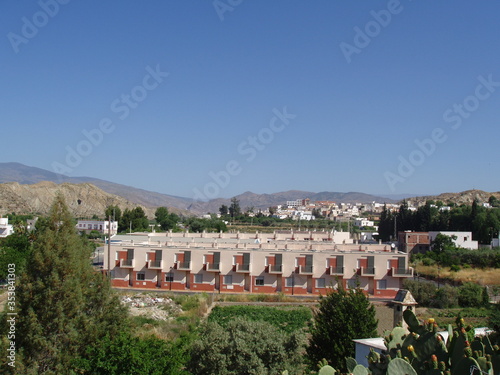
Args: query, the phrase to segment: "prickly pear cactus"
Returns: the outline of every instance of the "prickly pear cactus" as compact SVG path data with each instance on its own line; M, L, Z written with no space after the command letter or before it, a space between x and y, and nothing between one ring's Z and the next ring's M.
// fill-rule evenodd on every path
M358 365L356 360L354 358L350 357L349 357L347 358L346 359L346 367L349 373L351 373L353 372L355 367Z
M336 370L332 367L328 365L327 365L325 366L324 366L319 370L318 375L334 375L336 374Z
M367 375L369 374L367 368L361 365L358 365L353 369L352 374L353 375Z
M417 373L413 367L406 361L402 359L398 358L394 358L389 364L387 370L387 375L417 375Z

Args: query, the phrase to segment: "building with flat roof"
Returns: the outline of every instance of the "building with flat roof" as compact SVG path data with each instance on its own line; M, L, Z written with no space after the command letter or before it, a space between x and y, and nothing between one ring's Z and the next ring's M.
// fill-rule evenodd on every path
M424 253L428 251L430 247L430 241L429 232L423 232L405 231L403 232L398 232L398 243L399 251L407 253Z
M334 288L340 283L346 288L355 288L358 284L368 295L384 298L394 298L404 278L413 277L413 269L408 266L408 254L395 251L387 244L362 245L346 241L343 232L306 232L281 231L272 233L153 233L146 235L126 235L113 237L110 246L110 266L112 285L116 287L162 289L166 290L241 293L281 293L293 295L316 295L325 294L330 286ZM108 270L108 255L104 255L104 270Z
M9 224L8 223L8 218L0 218L0 238L3 238L8 236L14 233L14 230L13 225Z
M105 220L78 220L76 227L79 232L84 232L89 233L92 231L97 231L102 234L108 234L109 221ZM118 228L118 221L111 221L111 227L110 229L111 235L117 234Z

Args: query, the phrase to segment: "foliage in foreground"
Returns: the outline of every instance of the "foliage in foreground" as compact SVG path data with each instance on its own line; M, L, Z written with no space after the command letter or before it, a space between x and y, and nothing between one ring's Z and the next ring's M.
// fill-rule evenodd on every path
M438 325L432 318L421 324L411 310L405 310L404 315L405 321L408 325L409 331L399 326L386 333L385 340L386 350L380 354L372 350L368 356L369 368L358 365L354 359L350 358L345 359L348 372L357 375L368 374L368 369L372 374L381 375L397 375L401 374L416 375L472 375L487 374L491 375L500 373L500 350L498 345L493 345L499 337L495 335L478 337L474 337L474 332L472 326L467 326L459 315L456 319L456 328L448 327L449 336L446 342L438 332ZM329 368L327 373L336 374L335 370Z
M301 333L286 334L267 322L251 321L239 317L227 323L225 327L213 322L208 322L202 328L198 339L194 342L191 352L191 360L187 368L194 375L245 375L249 374L262 375L279 375L286 369L290 375L297 374L302 374L302 355L305 339Z
M337 291L332 290L325 296L320 298L319 307L314 317L314 322L311 328L311 336L310 343L307 349L308 358L313 364L325 359L334 367L345 370L344 358L354 356L355 345L353 339L376 337L378 322L375 317L375 309L361 289L353 289L345 290L340 283Z

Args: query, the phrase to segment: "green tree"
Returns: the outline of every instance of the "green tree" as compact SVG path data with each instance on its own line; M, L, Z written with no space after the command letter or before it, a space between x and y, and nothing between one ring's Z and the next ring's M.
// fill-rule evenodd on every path
M241 209L239 200L234 197L232 198L231 199L231 204L229 207L229 212L232 218L234 218L241 215Z
M116 205L111 205L107 207L104 214L105 216L105 220L109 220L107 219L110 218L115 221L120 222L122 213L121 209Z
M436 237L432 242L431 244L432 248L433 251L437 253L442 253L447 250L452 250L456 249L456 245L455 245L454 241L458 237L454 236L449 236L439 233Z
M222 204L219 209L220 214L223 216L229 215L228 214L229 210L227 205Z
M31 246L29 235L24 231L17 231L5 238L0 239L0 280L5 280L7 276L8 264L16 264L16 273L21 274L29 257Z
M149 227L149 221L146 216L144 211L141 207L137 207L131 210L127 209L126 208L119 222L119 231L126 231L131 229L133 231L147 231Z
M173 213L169 213L168 208L164 207L159 207L155 212L155 218L156 222L160 225L163 230L167 231L173 229L177 228L177 223L179 219L177 215Z
M213 322L208 323L202 328L198 340L194 342L191 352L191 360L187 369L194 375L248 375L252 374L267 375L281 375L284 370L288 370L289 374L302 374L303 367L302 362L302 353L304 341L302 334L295 332L288 335L269 323L260 321L249 321L239 317L228 323L225 327Z
M18 319L16 323L16 346L25 366L32 372L47 374L70 374L75 368L74 359L85 356L85 350L101 340L105 334L114 335L119 331L126 314L116 297L112 294L109 281L102 274L94 272L89 261L92 248L87 241L78 235L63 198L59 195L55 200L48 219L33 244L33 248L27 263L25 273L21 275L16 291Z
M337 292L332 289L325 296L321 296L311 329L311 337L307 350L308 358L313 366L324 358L333 367L342 371L346 371L345 362L345 357L354 357L354 344L353 339L376 337L378 322L375 317L375 309L366 296L360 288L345 290L340 282Z

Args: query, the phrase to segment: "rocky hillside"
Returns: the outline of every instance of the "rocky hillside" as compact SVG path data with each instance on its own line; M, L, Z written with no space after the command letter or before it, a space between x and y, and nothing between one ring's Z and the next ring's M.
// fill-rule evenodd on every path
M478 200L479 203L483 203L487 202L491 196L495 196L498 199L500 199L500 192L487 192L480 190L468 190L463 192L455 193L445 193L435 196L423 196L411 198L407 199L408 203L417 206L424 205L427 200L441 201L446 204L451 202L459 205L464 204L471 205L474 200Z
M41 182L31 185L22 185L16 182L4 183L0 185L0 216L13 212L17 214L33 214L46 215L49 211L53 201L57 193L61 193L64 197L69 208L73 216L78 217L91 217L95 215L102 217L107 206L112 205L117 205L123 210L127 208L131 209L137 207L138 205L118 196L107 193L92 184L86 183L78 184L64 183L59 185L53 182ZM149 218L154 218L154 209L142 206Z

